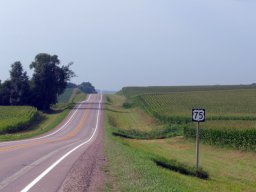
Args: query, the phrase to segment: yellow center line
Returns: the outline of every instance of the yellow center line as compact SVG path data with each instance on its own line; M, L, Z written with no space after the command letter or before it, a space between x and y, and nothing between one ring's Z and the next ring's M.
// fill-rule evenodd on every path
M49 140L40 141L29 143L23 144L19 144L12 146L4 147L0 148L0 152L5 152L13 150L27 147L31 147L35 145L50 143L56 142L63 141L67 140L73 137L78 134L78 133L82 128L87 118L89 113L89 109L85 109L85 110L84 114L79 123L77 127L65 136L52 140L48 139Z

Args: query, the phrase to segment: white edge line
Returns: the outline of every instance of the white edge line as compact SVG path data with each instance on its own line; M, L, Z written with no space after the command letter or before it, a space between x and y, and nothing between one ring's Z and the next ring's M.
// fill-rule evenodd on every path
M73 113L72 115L68 120L68 121L57 130L54 132L44 136L32 139L28 139L17 141L1 142L0 143L1 144L16 143L24 142L29 141L39 140L45 138L49 137L50 136L54 135L62 130L67 126L77 113L79 108L80 108L81 105L89 101L89 100L91 96L90 94L88 98L86 98L88 99L79 104L77 108Z
M93 138L98 128L99 121L99 117L101 108L102 100L102 95L101 93L101 98L99 102L99 107L97 117L96 125L94 129L94 131L91 137L86 141L82 143L76 147L71 150L59 159L49 167L36 178L23 189L22 188L21 192L27 192L35 185L44 177L53 169L62 161L67 157L73 152L75 151L82 146L90 142Z

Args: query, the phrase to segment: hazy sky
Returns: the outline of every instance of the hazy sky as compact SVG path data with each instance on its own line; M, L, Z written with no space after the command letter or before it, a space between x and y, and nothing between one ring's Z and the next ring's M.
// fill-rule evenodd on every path
M139 86L150 85L185 85L208 84L244 84L256 82L256 0L250 0L71 0L6 0L0 2L0 79L4 80L9 77L10 65L15 61L19 60L30 74L29 66L36 54L41 53L57 54L64 65L73 60L74 64L72 68L78 76L73 82L78 83L84 81L91 81L96 88L108 90L117 90L124 86L135 85Z

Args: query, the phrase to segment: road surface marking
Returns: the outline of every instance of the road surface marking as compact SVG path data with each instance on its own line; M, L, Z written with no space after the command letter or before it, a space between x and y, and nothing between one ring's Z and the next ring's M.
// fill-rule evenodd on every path
M102 95L101 93L101 98L99 102L99 107L97 116L96 125L94 129L94 131L91 137L86 141L82 143L76 147L74 148L64 155L49 167L36 178L23 189L22 188L21 192L27 192L43 178L53 169L61 162L73 152L75 151L82 146L90 142L93 138L96 133L97 129L98 129L99 121L100 112L101 108L102 99Z
M4 188L17 179L24 175L36 166L41 164L43 162L48 159L56 153L61 150L67 147L67 148L72 145L73 145L73 143L66 146L65 146L50 153L44 156L30 164L26 166L19 171L14 174L11 176L2 181L1 180L0 186L0 190L4 189Z

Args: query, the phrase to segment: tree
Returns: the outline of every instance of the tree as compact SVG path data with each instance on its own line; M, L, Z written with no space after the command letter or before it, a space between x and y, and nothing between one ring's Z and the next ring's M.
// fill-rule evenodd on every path
M66 66L59 66L60 62L57 55L50 55L45 53L41 53L36 56L34 62L31 62L30 69L34 69L34 73L31 82L32 89L33 95L32 100L32 104L42 110L49 110L51 105L57 103L57 96L61 94L65 89L68 81L75 75L73 71L69 69L72 64L72 62Z
M5 82L1 84L0 95L0 104L3 105L10 105L10 101L11 89L12 89L10 80L6 80Z
M13 105L25 105L29 103L29 95L30 90L29 85L29 79L26 72L24 72L22 65L19 61L17 61L11 65L10 78L10 83L11 87L10 94L10 104Z
M97 92L90 82L84 82L82 83L78 86L83 92L84 92L88 94L92 94L97 93Z
M69 82L68 84L67 82L67 87L65 88L75 88L79 87L75 84L71 82Z

